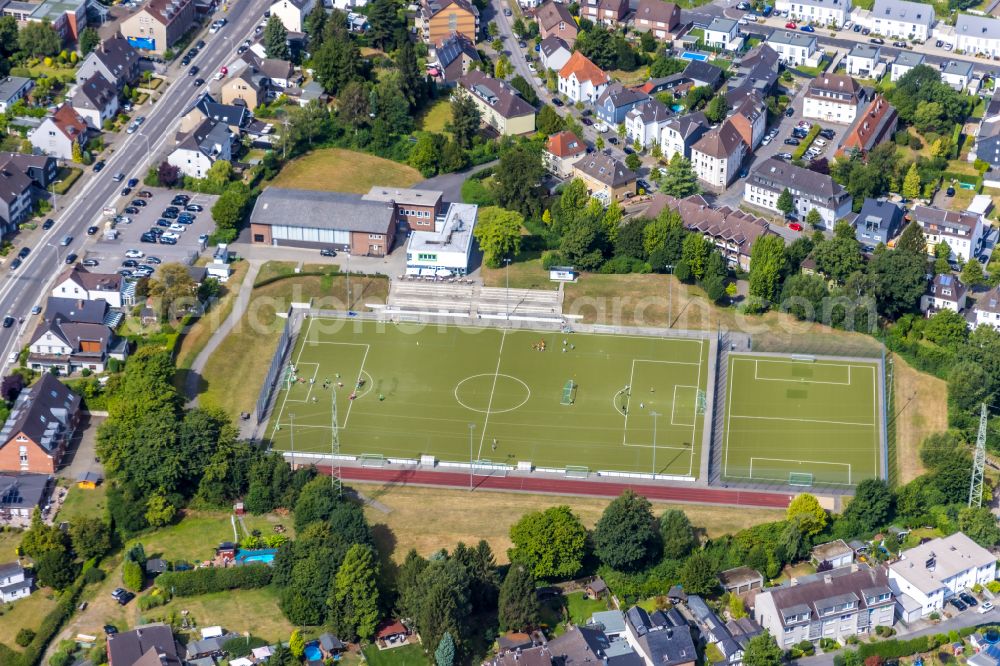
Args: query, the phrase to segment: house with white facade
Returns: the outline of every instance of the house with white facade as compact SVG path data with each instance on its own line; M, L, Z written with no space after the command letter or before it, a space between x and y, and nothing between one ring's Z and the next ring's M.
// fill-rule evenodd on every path
M957 17L955 27L957 38L955 49L974 54L983 54L993 58L1000 57L1000 19L961 13Z
M960 262L965 262L972 258L979 252L983 239L984 226L982 216L969 211L961 212L940 209L927 206L915 206L911 212L911 219L919 225L926 241L928 254L935 255L935 246L942 242L947 243L952 251L950 258Z
M881 53L879 46L871 44L856 43L846 57L846 68L847 74L853 77L866 78L873 78L876 68L880 61Z
M777 200L785 189L789 190L794 202L793 214L803 220L812 208L821 215L823 228L832 230L836 221L848 215L852 209L852 196L829 176L787 163L774 158L767 158L749 176L745 184L744 199L749 204L776 212L782 212L777 206Z
M943 310L949 310L956 313L962 312L965 308L968 294L968 289L955 274L945 273L936 275L929 285L928 290L921 298L920 305L921 311L929 314Z
M811 551L809 560L818 566L824 562L829 563L830 567L835 569L853 564L855 553L841 538L834 541L816 545Z
M935 539L900 553L900 559L889 565L889 583L896 595L909 597L919 604L921 617L942 609L946 600L977 585L985 586L996 578L996 557L963 533L959 532L949 536Z
M941 71L941 79L955 90L959 92L965 91L968 87L973 78L973 63L962 60L950 60Z
M848 125L854 122L858 113L858 107L864 99L864 90L850 75L836 74L824 74L809 82L803 105L803 118Z
M709 130L710 124L704 114L700 111L682 116L675 116L667 122L661 133L661 149L664 161L669 161L674 155L679 153L686 158L691 158L691 147Z
M279 0L271 4L270 9L271 15L280 19L287 31L300 33L304 32L304 22L305 18L312 10L315 4L315 0Z
M177 134L176 145L167 158L167 163L177 167L185 175L195 178L204 178L211 166L218 160L232 161L232 150L233 134L228 125L210 118L205 118L193 131Z
M82 148L86 143L88 135L88 124L68 103L62 103L52 115L48 116L34 129L29 133L28 138L34 148L47 155L67 160L73 160L73 145L77 144Z
M977 295L975 304L972 309L974 317L972 324L975 327L985 325L1000 330L1000 285Z
M123 280L119 275L112 273L108 274L91 272L80 264L76 264L66 269L57 279L50 293L52 297L80 300L105 300L109 306L116 308L122 307L123 301L122 291L123 287Z
M0 564L0 602L7 603L29 596L31 592L33 579L27 575L23 566L18 562Z
M587 146L571 131L565 130L549 137L543 152L543 162L547 170L554 175L563 179L569 178L573 173L573 165L587 154Z
M558 91L574 103L579 102L594 103L611 82L610 77L579 51L575 51L559 71L558 78Z
M572 53L570 48L564 40L557 36L552 35L542 40L539 49L539 57L542 64L546 69L552 70L557 72L561 70L569 60Z
M630 144L637 142L644 147L649 147L661 141L662 132L673 115L670 109L660 101L654 98L648 98L629 110L625 118L626 136Z
M901 50L892 63L890 73L890 81L896 82L912 69L920 65L925 64L926 59L924 55L913 51Z
M872 9L859 23L868 28L875 33L889 38L923 42L929 37L935 18L933 6L925 3L915 2L908 0L876 0Z
M767 42L778 54L781 63L793 67L800 66L817 67L822 57L822 53L818 48L818 41L814 34L788 30L782 31L775 31Z
M831 25L841 28L850 18L852 7L850 0L778 0L775 4L775 10L788 13L788 18L795 21L820 25L824 26Z
M704 30L703 42L710 47L721 49L725 51L738 51L743 45L743 38L739 31L739 25L737 21L731 19L716 17L712 21Z
M759 624L773 635L779 647L786 650L800 641L818 642L823 638L838 640L874 632L877 626L893 626L895 601L885 569L864 567L845 567L798 578L788 583L762 591L755 598L754 617Z
M105 121L112 120L117 114L119 109L118 98L118 90L100 74L95 73L89 79L78 85L70 101L71 106L83 118L92 129L101 130Z
M467 274L473 241L473 231L477 220L478 206L474 204L451 203L443 219L436 220L434 231L411 231L406 250L406 271L408 275L431 275L440 277L461 276Z
M0 79L0 113L6 113L10 107L18 101L27 97L34 86L34 81L28 77L8 76Z
M706 133L691 149L691 160L693 169L702 183L712 190L721 191L734 180L748 151L748 147L740 133L731 120L727 119L722 124Z

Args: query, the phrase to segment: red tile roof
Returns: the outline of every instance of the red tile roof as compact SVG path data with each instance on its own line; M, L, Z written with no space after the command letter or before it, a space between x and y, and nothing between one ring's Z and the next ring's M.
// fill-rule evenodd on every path
M567 78L574 74L579 82L590 81L594 85L600 85L610 82L610 77L579 51L575 51L560 71L559 74L560 78Z

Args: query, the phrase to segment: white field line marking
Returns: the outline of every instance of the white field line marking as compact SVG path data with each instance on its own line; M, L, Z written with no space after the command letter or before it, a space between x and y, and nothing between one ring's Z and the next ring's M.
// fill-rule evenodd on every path
M304 399L294 399L288 398L287 402L308 403L310 398L312 390L314 386L316 377L317 377L320 364L313 362L305 362L300 364L296 362L296 368L307 365L311 365L315 366L313 375L308 387L307 393Z
M841 463L825 461L815 461L779 458L750 457L750 469L748 477L735 477L754 479L753 472L753 464L755 460L760 461L767 461L803 464L816 465L840 466L847 467L847 483L837 482L823 482L838 485L852 485L852 466L848 463ZM756 480L766 480L787 482L787 479L777 479L769 477L756 477Z
M497 381L499 376L499 371L502 360L502 354L507 330L503 328L497 363L494 375L493 383L483 426L477 459L482 461L482 449L485 438Z
M849 386L852 384L851 375L851 366L847 364L848 376L848 382L842 382L812 380L804 378L773 378L760 376L759 371L759 362L778 364L786 363L782 361L762 360L754 359L755 370L754 377L755 381L763 381L782 382L800 384L815 384L845 386ZM739 360L751 360L749 359L736 359Z
M365 348L365 352L361 364L357 378L355 382L355 387L350 390L357 391L357 383L360 382L363 374L367 374L364 369L366 361L370 348L370 344L364 344ZM343 425L339 426L339 429L346 429L353 404L357 398L354 400L349 400L347 414L345 417Z
M683 423L677 423L675 419L677 404L677 388L695 389L695 412L697 408L697 396L698 386L681 385L675 385L674 389L671 416L671 425L676 426L689 427L693 424Z
M846 421L840 421L787 417L774 417L762 416L740 415L730 415L731 418L757 420L785 421L827 424L870 427L875 424L870 423L862 423Z
M290 392L290 388L288 388L280 409L278 412L276 421L272 430L272 442L275 434L277 432L281 422L281 417L284 412ZM297 366L301 357L307 338L313 322L313 319L309 319L309 322L306 328L305 334L305 338L297 356L296 355L295 365Z
M627 431L628 415L631 407L630 400L630 396L634 379L635 359L632 360L629 383L626 387L626 396L625 419L623 429L623 437L622 442L623 446L628 446L627 439Z
M702 371L702 364L698 363L698 376L696 382L696 393L694 407L694 416L692 424L692 434L690 446L690 452L688 476L693 475L693 461L697 423L697 405L698 407L697 393L700 389L700 379ZM704 340L702 340L699 346L699 360L704 357ZM706 400L707 398L707 390L706 392Z

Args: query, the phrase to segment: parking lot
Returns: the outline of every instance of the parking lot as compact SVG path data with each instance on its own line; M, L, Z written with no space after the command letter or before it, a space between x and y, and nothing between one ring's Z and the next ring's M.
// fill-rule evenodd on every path
M211 234L215 227L209 211L218 196L201 194L190 194L190 203L202 206L204 211L191 213L195 218L193 223L179 226L184 231L174 231L178 237L176 245L141 242L140 237L143 233L157 226L157 222L176 194L189 193L179 191L145 187L140 183L129 196L121 197L116 207L120 213L136 198L146 202L146 206L137 207L138 213L123 213L132 220L130 224L117 224L118 237L114 239L104 238L104 220L95 220L92 224L99 227L94 244L85 247L80 259L93 259L99 261L99 271L112 272L120 269L127 250L134 249L159 258L165 263L170 262L191 263L205 247L205 243L199 240L199 236ZM153 194L151 198L139 198L136 193L145 190ZM159 227L164 231L172 231L165 227Z

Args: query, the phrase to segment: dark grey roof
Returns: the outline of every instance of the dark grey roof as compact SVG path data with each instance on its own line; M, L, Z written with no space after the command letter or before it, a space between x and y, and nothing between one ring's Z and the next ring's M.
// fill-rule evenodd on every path
M710 124L702 111L697 112L677 117L669 122L667 126L677 131L685 140L695 134L702 133L708 129Z
M641 666L642 660L628 646L624 641L611 641L601 629L593 627L570 627L564 634L549 641L548 648L552 657L552 663L556 666L595 666L605 661L610 666Z
M860 229L864 227L872 231L876 230L883 231L891 235L893 231L902 222L903 214L899 206L889 201L866 198L863 206L856 219L856 226Z
M501 117L509 119L534 114L536 109L521 97L517 90L504 81L493 78L478 70L471 70L458 80L458 85L493 108Z
M779 57L776 51L765 43L761 43L749 51L742 58L734 76L727 82L727 86L731 89L743 87L750 87L766 93L772 88L777 80L779 68Z
M652 662L660 666L670 666L697 660L698 655L688 626L676 627L661 621L655 621L642 607L634 606L626 612L627 621L631 624L638 642Z
M15 561L15 562L0 564L0 578L4 578L24 573L24 568L20 563Z
M628 113L628 117L640 117L643 123L647 125L666 121L671 115L671 111L665 104L654 98L650 98L641 102L632 108Z
M659 0L640 0L639 4L634 15L636 19L643 19L654 22L665 23L669 29L678 20L680 15L676 4Z
M118 79L127 75L129 71L139 59L139 54L128 42L124 37L116 35L103 41L88 57L95 57Z
M258 224L345 230L385 234L394 218L394 206L390 203L373 202L364 200L361 195L354 194L268 187L259 195L251 215L251 223Z
M933 6L928 4L903 0L876 0L871 13L872 18L885 19L920 25L929 28L933 22L935 17Z
M115 344L115 336L110 327L102 323L94 323L78 322L57 318L46 320L45 324L38 327L31 340L32 344L45 334L50 332L68 345L76 353L80 352L80 341L95 341L101 343L101 353L107 353Z
M971 77L973 72L973 64L966 61L960 61L950 60L942 71L943 74L948 74L960 76Z
M95 74L79 85L72 101L72 105L76 108L87 108L97 110L102 110L109 106L117 97L117 89L100 74Z
M563 23L575 29L577 25L567 6L561 2L557 2L553 0L551 0L541 5L535 12L535 16L541 28L545 30L549 30Z
M912 51L901 50L893 62L895 64L912 68L923 64L925 60L924 54L919 53Z
M221 147L231 142L232 136L227 123L218 121L207 117L192 130L185 134L178 134L176 149L182 149L198 151L209 157L217 157L220 153Z
M623 163L608 155L601 153L595 153L586 156L574 164L575 168L598 181L612 187L617 187L635 181L637 177L636 173L626 167Z
M706 29L707 30L722 32L727 33L731 33L738 25L737 21L731 19L715 17Z
M721 68L706 62L692 61L687 64L683 72L683 75L695 82L716 87L721 83L723 76L723 72Z
M32 181L24 172L11 162L5 162L0 165L0 198L9 205L13 203L31 189Z
M0 473L0 509L32 509L40 505L46 493L51 477L45 474L29 473Z
M436 48L436 55L439 62L442 67L446 68L463 54L473 60L478 62L480 58L475 46L468 37L460 33L452 33L449 37L442 40Z
M242 127L252 119L252 114L245 105L231 104L222 104L218 102L207 92L199 97L194 106L209 118L236 127Z
M775 31L768 40L772 43L777 43L799 47L807 48L816 43L816 38L814 34L805 33L789 30Z
M992 39L1000 39L1000 19L989 17L960 13L957 17L955 27L955 31L959 37L963 36L967 36L971 38Z
M168 566L166 561L160 558L151 558L146 561L145 569L147 573L154 574L162 573L168 571ZM191 644L189 644L189 655L190 653L190 648Z
M848 56L869 59L878 59L881 49L876 45L861 43L856 43L849 52Z
M54 297L49 297L46 302L45 311L45 318L51 320L60 319L72 322L100 324L104 323L107 311L109 307L107 301L102 299L88 300Z
M890 592L886 570L881 567L877 569L868 568L856 571L849 571L842 575L823 575L817 580L772 588L763 593L771 595L775 608L779 610L779 618L784 624L784 616L792 614L800 615L808 613L812 620L819 620L822 608L849 601L858 602L855 610L894 604L892 597L884 601L869 604L861 590L876 588L880 591Z
M346 646L339 638L332 634L328 633L323 633L318 638L321 648L327 651L340 650L344 649Z
M757 185L786 188L824 199L836 198L842 196L845 192L844 188L835 182L830 176L822 174L772 158L768 158L761 163L750 176L751 180Z
M17 76L7 76L0 79L0 101L6 102L19 94L24 87L32 82L31 79Z
M615 82L605 88L598 98L597 103L600 107L610 100L614 108L620 108L638 103L649 97L646 94L640 91L625 87L619 83Z
M115 634L108 637L108 657L110 663L123 666L131 666L151 652L153 659L159 657L158 663L164 666L182 666L183 662L178 644L174 638L171 630L166 624L158 623L141 626L131 631Z
M43 373L39 381L28 390L23 391L16 401L6 422L0 432L0 448L10 443L11 439L19 433L23 433L47 452L51 452L55 443L61 440L56 436L65 433L68 424L80 407L80 398L51 374Z
M566 42L556 35L551 35L542 40L540 47L541 53L547 58L560 49L565 49L568 53L570 49Z
M187 271L192 280L195 284L200 285L206 278L208 270L206 266L198 266L190 265L186 267Z
M730 157L738 151L741 144L744 144L742 136L731 121L728 119L719 126L709 131L691 149L718 159Z

